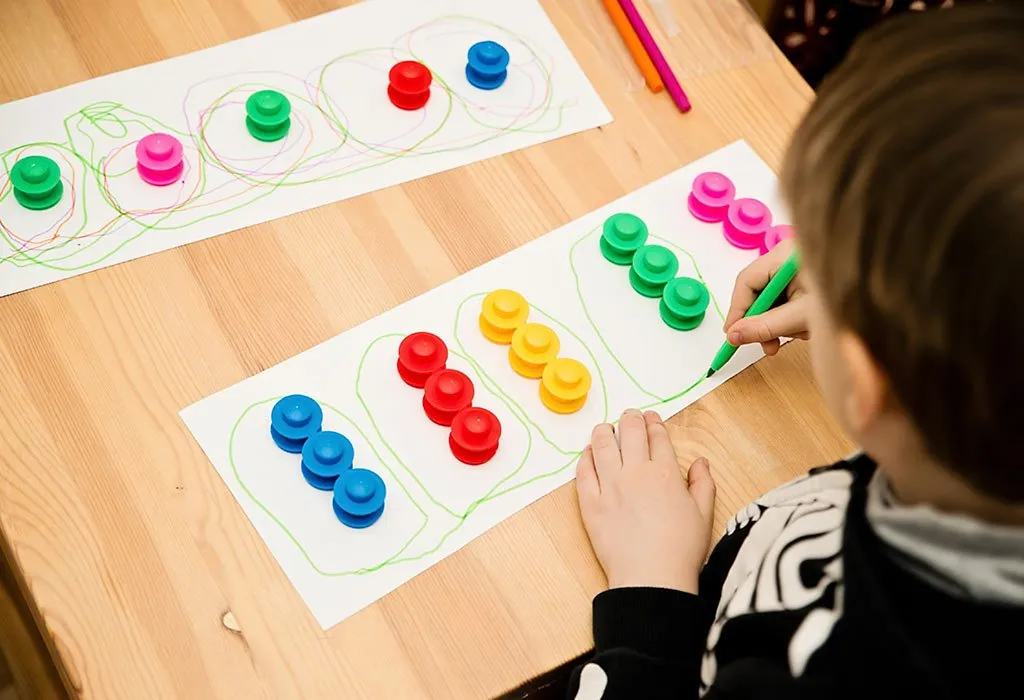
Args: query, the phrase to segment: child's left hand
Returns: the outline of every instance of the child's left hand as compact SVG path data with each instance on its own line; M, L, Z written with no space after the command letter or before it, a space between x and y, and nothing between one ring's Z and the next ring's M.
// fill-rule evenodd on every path
M608 423L597 426L579 461L576 482L582 518L595 552L607 576L609 587L661 587L696 593L698 577L708 552L714 511L715 488L706 459L694 461L687 477L682 476L668 433L657 413L629 410L619 419L619 441Z

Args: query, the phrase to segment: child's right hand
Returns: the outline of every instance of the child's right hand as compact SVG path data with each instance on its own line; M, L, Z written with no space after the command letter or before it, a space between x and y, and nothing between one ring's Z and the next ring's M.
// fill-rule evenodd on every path
M791 337L805 340L809 338L808 326L807 293L803 273L799 272L787 288L784 302L762 314L745 318L743 316L766 285L788 258L795 245L793 239L787 239L749 265L738 275L724 327L728 341L734 347L759 341L766 355L775 355L781 346L780 337Z

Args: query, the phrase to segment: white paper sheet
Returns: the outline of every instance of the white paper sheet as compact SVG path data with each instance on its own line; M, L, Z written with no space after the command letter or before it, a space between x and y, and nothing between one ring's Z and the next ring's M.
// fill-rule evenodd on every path
M715 169L733 178L739 195L757 197L769 205L779 223L788 222L772 172L745 143L737 142L621 199L299 355L181 411L184 420L322 626L328 628L381 597L507 517L572 478L577 455L596 422L613 421L628 407L651 407L669 417L761 357L759 348L745 347L712 379L700 382L724 337L721 329L735 277L758 253L738 250L725 241L719 225L697 222L684 204L694 176ZM356 465L377 471L387 484L388 498L382 518L367 530L351 530L335 520L330 494L312 489L301 476L298 456L280 451L269 436L270 411L277 398L294 393L308 394L324 406L324 429L345 433L355 444ZM454 459L447 444L449 430L430 423L421 407L422 391L404 385L396 371L397 348L403 336L422 329L438 334L453 352L447 365L466 372L477 386L475 404L492 410L503 424L499 453L483 467L467 467ZM548 323L562 340L560 356L578 359L589 367L595 381L583 410L568 416L551 413L540 403L537 381L524 379L510 369L507 347L484 340L477 323L483 295L499 287L520 291L531 305L530 320ZM600 227L607 216L620 211L634 212L649 224L652 240L677 249L681 274L705 279L714 300L702 325L685 333L668 328L659 317L657 300L639 296L628 283L628 267L612 266L599 252Z
M190 55L110 75L0 107L0 296L478 161L610 122L611 117L536 0L373 0ZM16 203L8 175L17 158L33 154L49 156L60 166L65 189L63 199L51 209L33 212ZM147 185L135 174L135 143L153 130L175 134L184 144L185 170L182 182L164 188ZM254 92L269 87L285 93L292 103L292 128L284 140L267 144L251 137L245 127L245 99ZM393 107L387 96L388 72L397 61L413 58L423 61L436 75L426 108L410 113ZM506 84L491 92L473 88L465 78L466 52L475 41L496 40L508 49L511 60Z

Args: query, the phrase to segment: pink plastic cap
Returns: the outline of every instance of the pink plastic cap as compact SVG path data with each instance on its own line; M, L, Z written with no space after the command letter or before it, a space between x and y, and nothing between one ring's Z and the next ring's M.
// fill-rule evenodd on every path
M796 233L795 229L791 226L787 225L778 225L770 228L766 231L761 244L761 254L763 255L775 247L780 241L794 237Z
M140 176L147 183L158 186L166 186L178 182L184 167L182 143L171 135L163 133L153 133L141 138L136 147L137 169Z
M766 205L758 200L749 198L735 199L729 206L727 214L723 224L724 237L734 246L743 249L760 249L767 229L771 226L772 216Z
M699 220L713 223L723 221L727 214L728 208L735 196L735 186L727 176L717 172L704 172L697 176L693 182L692 189L687 201L689 210L693 216Z

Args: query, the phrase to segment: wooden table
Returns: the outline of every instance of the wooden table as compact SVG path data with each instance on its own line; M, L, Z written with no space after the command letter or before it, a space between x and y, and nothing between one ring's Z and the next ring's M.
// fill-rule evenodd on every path
M682 117L667 97L629 90L623 49L611 34L599 0L544 0L543 5L616 118L608 127L0 299L0 525L42 627L70 687L88 698L477 698L493 695L585 650L590 642L590 599L604 584L579 520L573 487L568 485L502 524L366 610L327 632L321 630L176 414L182 407L264 369L581 215L737 138L745 138L772 166L779 166L783 145L812 94L738 0L674 0L681 33L670 41L656 32L696 107ZM7 101L255 33L347 4L325 0L113 0L78 2L5 2L0 30L0 100ZM776 359L763 362L670 421L683 459L706 454L719 484L717 524L760 492L847 449L814 390L804 348L795 342ZM297 313L285 313L279 295L281 280L310 303ZM504 194L489 197L480 182Z

